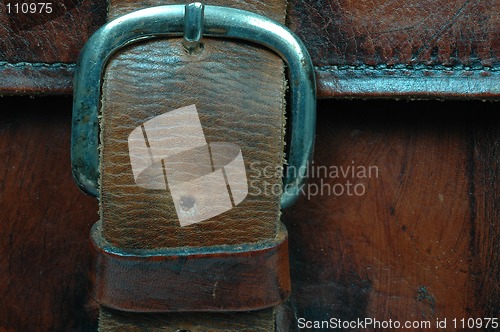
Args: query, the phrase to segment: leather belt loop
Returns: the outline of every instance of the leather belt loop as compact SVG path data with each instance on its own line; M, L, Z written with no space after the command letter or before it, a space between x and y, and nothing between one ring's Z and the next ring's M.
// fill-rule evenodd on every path
M102 237L102 226L99 221L92 229L92 243L95 256L93 274L95 278L94 298L102 305L117 310L133 312L199 312L242 311L257 310L276 306L285 301L290 293L290 283L287 232L282 225L275 239L254 245L213 247L209 248L172 248L160 250L122 250L111 245Z

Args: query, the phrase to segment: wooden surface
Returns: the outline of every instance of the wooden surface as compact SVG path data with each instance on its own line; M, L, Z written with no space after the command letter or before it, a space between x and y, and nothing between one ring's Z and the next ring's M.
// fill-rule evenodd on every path
M425 320L438 318L499 317L500 242L498 168L500 121L497 104L477 102L331 101L320 102L315 164L324 165L370 165L379 166L379 177L360 181L366 184L366 194L360 197L315 197L311 200L303 199L285 213L290 239L293 303L297 316L311 320L337 317L344 320L366 317L382 319ZM89 228L97 217L97 201L78 192L70 174L69 157L70 98L27 99L17 98L1 98L0 106L0 331L92 331L96 324L92 303L88 301L86 290ZM158 317L141 317L147 324ZM160 320L155 327L166 326ZM321 183L316 177L311 183Z
M86 196L76 188L71 174L69 150L71 98L10 98L0 98L0 331L35 331L91 331L95 326L95 305L88 299L88 279L87 275L89 259L88 238L91 225L97 220L97 203L95 199Z
M498 104L470 102L408 102L367 101L363 102L322 102L318 120L318 142L315 153L315 166L378 166L378 179L373 171L371 179L360 175L336 178L314 177L310 183L317 186L351 183L364 185L366 193L360 196L313 195L310 200L303 199L285 213L286 224L290 232L293 302L298 316L312 320L336 317L344 320L368 317L389 320L432 320L439 318L499 317L500 301L500 237L498 175L498 162L500 131Z

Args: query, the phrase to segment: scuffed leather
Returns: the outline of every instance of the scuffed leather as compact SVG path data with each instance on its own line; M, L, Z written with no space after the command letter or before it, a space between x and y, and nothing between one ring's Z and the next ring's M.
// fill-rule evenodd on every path
M17 63L25 62L36 63L75 63L81 48L90 35L104 22L106 6L105 1L89 0L76 1L72 0L52 2L52 13L25 14L7 13L6 3L22 5L23 1L3 1L0 10L0 62Z
M241 148L247 171L247 178L257 183L262 182L263 178L256 178L252 167L275 169L281 165L284 159L283 152L283 119L285 85L282 59L270 51L242 43L220 40L207 40L200 54L190 55L185 52L180 39L160 40L134 45L117 53L108 63L103 85L101 133L102 141L101 172L101 217L103 221L103 232L106 239L116 246L124 248L145 248L199 246L251 243L275 237L279 214L279 195L264 194L256 195L251 182L247 198L235 208L219 216L189 227L180 227L168 190L146 190L135 185L128 154L127 138L132 130L154 116L188 105L196 103L207 142L232 142ZM264 179L271 185L279 185L281 178L275 176ZM278 15L284 16L284 4ZM115 8L118 3L112 1L111 8ZM242 2L240 8L247 8Z
M275 330L275 322L276 309L267 309L254 312L250 315L248 312L234 313L185 313L163 314L152 314L148 315L140 314L126 314L103 308L100 313L100 319L106 323L100 326L99 332L118 332L129 331L133 332L150 331L181 332L179 331L202 332L210 331L217 332L269 332Z
M207 5L223 6L247 10L253 12L266 16L283 24L285 23L286 10L284 2L275 0L270 1L260 0L253 0L249 1L243 0L230 1L224 0L211 0L202 2ZM140 2L132 0L109 0L109 18L111 19L138 9L162 5L184 5L190 1L176 0L144 0Z
M448 98L477 99L497 99L500 95L500 14L500 3L495 0L479 1L419 0L372 0L368 1L348 0L332 0L314 1L290 0L287 24L304 40L316 66L319 96L323 98L339 97Z
M374 66L383 64L389 66L398 64L413 65L430 65L484 67L498 66L500 59L500 3L495 0L478 1L420 0L372 0L368 1L350 0L334 0L314 1L290 0L288 22L290 26L305 42L317 66L358 66L365 65Z
M129 48L126 52L122 52L111 60L106 73L103 88L101 179L101 215L105 237L116 246L128 248L146 248L186 246L228 245L255 242L275 236L279 207L279 195L254 195L253 183L249 183L249 193L245 200L235 208L211 219L192 226L180 227L176 212L168 190L150 190L141 188L136 185L132 174L127 141L130 132L145 121L153 117L184 106L196 104L207 142L231 142L241 147L249 181L257 180L251 164L273 170L283 162L283 100L285 88L283 82L283 66L280 58L270 52L257 49L253 46L218 40L210 40L200 55L189 55L184 51L180 40L159 40ZM265 178L269 185L280 184L281 178ZM264 192L263 184L258 187Z
M72 79L74 71L74 65L81 49L91 34L105 22L106 14L106 1L98 0L65 0L61 1L52 1L52 13L20 14L7 12L7 3L11 4L13 10L16 3L22 8L22 3L33 3L33 1L4 1L0 3L0 93L13 94L70 94L72 90ZM45 3L51 1L39 1Z
M345 0L290 0L288 6L287 25L302 38L311 54L317 72L318 96L322 98L341 97L361 97L498 99L500 95L500 30L500 3L495 0L478 1L428 0L375 0L367 1ZM104 22L106 2L102 0L82 0L76 8L73 1L65 0L68 11L65 15L43 23L38 19L18 24L23 28L15 33L9 18L0 12L0 78L0 92L9 94L68 93L72 90L71 79L73 68L44 70L37 65L50 66L75 62L77 53L92 30ZM277 11L273 1L246 1L245 8L280 21L285 13ZM115 7L116 1L111 1L111 18L137 8L135 1L127 1ZM167 3L163 1L146 0L141 2L142 7ZM212 3L238 7L239 2L212 1ZM11 67L13 63L28 62L28 66ZM168 3L185 3L179 0Z

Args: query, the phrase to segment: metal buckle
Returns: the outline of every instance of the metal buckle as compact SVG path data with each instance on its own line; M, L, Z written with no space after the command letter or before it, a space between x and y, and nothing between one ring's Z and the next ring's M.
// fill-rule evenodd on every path
M291 141L288 158L288 168L293 167L294 172L285 172L281 201L282 209L292 205L298 197L306 176L308 164L312 157L314 144L316 120L316 90L314 68L307 50L295 34L286 27L263 16L247 11L224 7L203 5L198 2L187 5L178 5L158 6L136 11L118 18L104 25L91 36L81 52L75 72L72 129L71 154L73 175L77 184L84 192L97 197L99 193L98 182L99 175L98 128L98 116L100 108L101 80L105 65L113 53L123 47L142 40L161 37L177 37L184 36L184 45L189 52L196 51L202 36L247 40L267 47L277 53L287 64L291 97Z

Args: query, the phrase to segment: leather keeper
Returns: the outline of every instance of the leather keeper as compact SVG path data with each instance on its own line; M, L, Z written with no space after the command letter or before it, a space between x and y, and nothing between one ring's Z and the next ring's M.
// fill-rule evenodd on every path
M289 270L287 233L284 225L280 226L276 237L272 240L254 244L202 247L172 248L144 250L140 249L120 249L112 245L103 238L101 222L96 222L91 231L92 252L94 256L92 270L93 288L92 292L94 299L102 305L113 309L130 312L180 312L245 311L256 310L275 306L283 302L289 296L291 289Z

